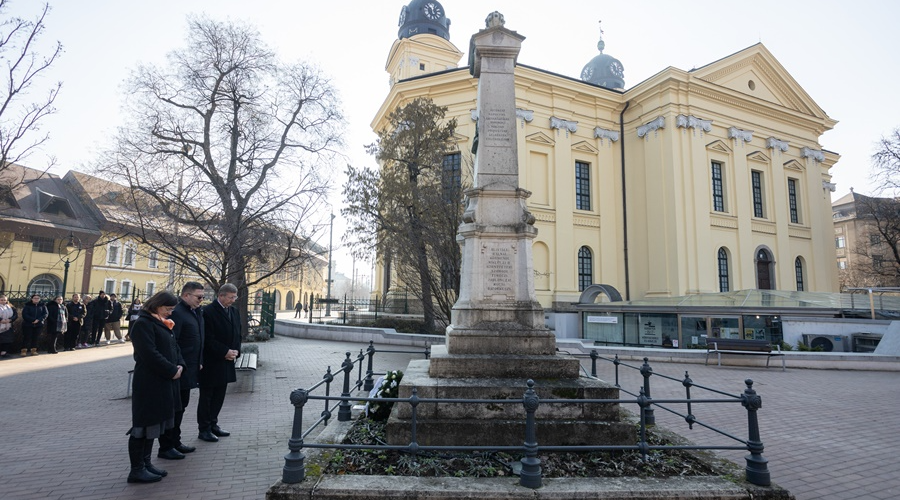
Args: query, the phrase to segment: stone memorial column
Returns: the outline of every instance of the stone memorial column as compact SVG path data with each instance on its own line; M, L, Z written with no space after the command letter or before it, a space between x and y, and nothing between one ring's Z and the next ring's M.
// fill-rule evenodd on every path
M496 12L488 16L486 28L473 35L470 44L470 71L478 80L478 114L474 187L467 191L467 205L458 234L462 254L460 294L452 310L451 325L447 329L446 355L438 348L429 371L433 377L484 376L517 376L523 360L493 358L490 362L475 361L465 356L534 356L555 357L555 335L544 326L544 312L534 293L532 243L537 234L533 215L526 210L526 200L530 193L519 186L514 68L524 37L504 27L502 15ZM545 375L577 377L577 364L558 361ZM529 376L537 376L532 362ZM568 366L562 373L557 369L563 365Z

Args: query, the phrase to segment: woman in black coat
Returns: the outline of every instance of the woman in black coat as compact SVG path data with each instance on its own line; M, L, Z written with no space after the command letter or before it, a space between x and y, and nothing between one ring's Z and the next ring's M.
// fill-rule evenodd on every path
M46 307L41 301L41 296L38 294L33 294L30 301L24 305L22 313L22 323L21 328L23 336L21 355L25 356L30 348L30 355L37 355L37 345L38 339L44 327L44 324L48 316L48 312Z
M128 482L144 483L158 481L168 473L153 466L151 462L153 440L159 438L162 433L173 427L176 408L180 408L179 379L183 371L184 363L172 331L174 324L168 317L172 312L178 301L173 294L163 291L148 299L135 322L130 325L131 338L134 350L135 365L132 388L132 425L129 442L129 454L131 465Z

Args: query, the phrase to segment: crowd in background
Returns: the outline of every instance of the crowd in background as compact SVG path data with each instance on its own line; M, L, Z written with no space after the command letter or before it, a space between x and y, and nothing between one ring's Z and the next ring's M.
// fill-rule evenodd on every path
M52 355L62 351L71 351L116 343L123 343L130 340L127 330L123 338L122 328L124 319L130 322L137 320L142 308L142 301L137 297L125 308L116 295L101 290L97 296L74 294L67 303L61 295L46 301L38 294L33 294L19 312L10 302L7 296L0 294L0 357L7 357L15 340L14 324L20 317L22 338L20 356L36 356L41 349Z

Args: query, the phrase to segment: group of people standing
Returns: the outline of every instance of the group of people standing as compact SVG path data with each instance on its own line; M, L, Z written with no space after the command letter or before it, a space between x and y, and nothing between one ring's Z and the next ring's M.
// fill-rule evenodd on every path
M218 416L223 406L228 382L236 382L235 359L240 355L241 331L239 315L233 304L237 299L237 288L231 284L224 284L218 290L216 300L204 307L199 307L205 295L203 284L188 281L183 287L179 298L169 292L160 292L148 299L129 328L134 351L135 366L132 388L132 426L129 432L128 448L131 468L127 481L131 483L147 483L159 481L168 472L154 466L151 461L154 440L159 439L159 458L178 460L197 449L182 442L182 422L192 389L200 387L197 407L198 439L212 443L231 434L218 426Z
M80 294L73 294L71 301L65 304L62 296L57 296L52 300L43 302L40 294L33 294L23 307L21 315L22 319L21 325L22 337L21 356L38 355L38 343L42 333L46 334L47 353L58 354L57 341L62 339L62 349L68 351L101 345L101 336L105 333L106 344L111 343L113 334L117 342L124 343L128 338L122 336L121 323L124 314L122 305L117 299L116 293L107 295L104 291L100 291L95 299L86 294L82 302ZM0 294L0 356L6 356L14 338L13 322L20 316L10 303L7 296ZM135 298L128 310L129 318L136 318L141 306L140 299Z

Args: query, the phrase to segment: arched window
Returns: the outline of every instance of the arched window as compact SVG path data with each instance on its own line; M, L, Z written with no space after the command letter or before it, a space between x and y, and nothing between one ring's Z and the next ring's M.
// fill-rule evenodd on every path
M725 248L721 247L718 251L718 269L719 291L722 292L730 292L730 287L728 255Z
M803 262L800 256L795 259L795 267L796 287L797 291L805 291L804 283Z
M768 290L774 289L774 282L773 263L771 255L766 249L761 248L757 251L756 258L757 282L757 289Z
M35 277L28 285L27 289L28 295L39 294L45 297L49 297L62 292L62 283L59 278L51 274L42 274Z
M583 291L591 285L593 281L593 275L592 254L590 249L586 246L580 248L578 254L578 281L579 291Z

